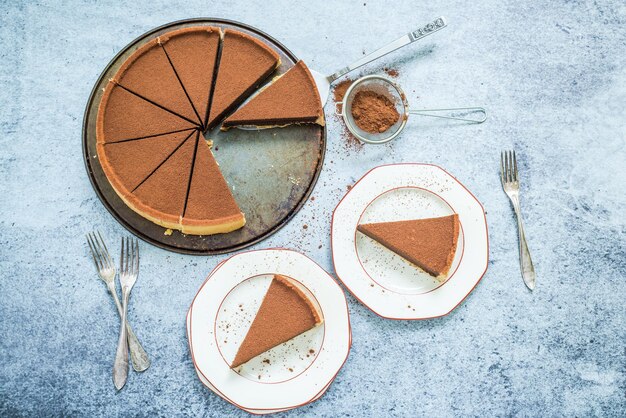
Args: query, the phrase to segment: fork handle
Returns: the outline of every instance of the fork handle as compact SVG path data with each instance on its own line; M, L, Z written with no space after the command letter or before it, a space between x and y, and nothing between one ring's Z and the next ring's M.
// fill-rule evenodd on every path
M129 360L127 333L127 321L126 323L129 292L123 288L122 321L121 320L120 332L113 370L113 376L114 384L117 390L121 390L127 381Z
M525 236L523 225L520 203L519 197L514 195L511 199L517 218L519 241L519 250L521 273L525 284L530 290L534 290L535 286L536 277L534 268L530 253Z
M150 367L151 363L147 353L142 346L138 338L133 331L130 324L127 319L126 323L127 325L128 344L130 349L130 356L133 368L136 372L142 372ZM123 316L123 309L116 292L114 283L112 282L106 285L116 305L120 318Z

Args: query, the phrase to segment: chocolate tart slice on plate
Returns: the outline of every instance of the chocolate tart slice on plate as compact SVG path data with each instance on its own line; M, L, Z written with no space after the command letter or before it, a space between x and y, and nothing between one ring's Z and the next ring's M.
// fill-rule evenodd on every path
M324 126L324 114L318 91L313 78L304 62L300 60L284 74L278 77L223 122L223 130L235 126L252 126L258 128L265 128L290 125L291 124L313 123Z
M455 255L459 233L459 221L457 213L447 216L432 218L362 224L358 225L357 230L371 238L441 281L445 280Z
M323 323L320 315L313 304L302 291L292 284L288 278L280 275L274 275L272 282L252 323L231 364L231 368L235 368L247 362L253 358Z

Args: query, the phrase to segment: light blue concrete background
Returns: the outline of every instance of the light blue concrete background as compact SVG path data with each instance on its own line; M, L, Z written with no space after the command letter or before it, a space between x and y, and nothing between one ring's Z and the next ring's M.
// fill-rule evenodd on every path
M426 162L442 165L473 191L486 208L490 232L490 264L486 276L464 303L446 318L419 322L393 322L380 319L349 296L354 342L350 358L323 399L283 416L357 417L418 416L623 416L626 406L626 236L625 207L626 5L617 1L470 1L396 2L365 0L354 2L188 1L116 1L1 2L0 16L0 416L85 416L164 415L247 416L203 387L196 378L188 352L184 322L189 303L204 278L223 257L193 257L174 254L143 244L141 274L133 294L130 317L154 364L142 376L131 372L126 389L115 394L110 377L118 329L116 313L86 251L84 233L98 227L115 249L125 230L112 219L90 187L81 156L81 123L86 100L100 72L117 51L141 33L166 22L189 17L212 16L240 20L272 34L313 67L328 73L432 18L445 15L450 27L368 69L376 73L385 64L399 69L399 79L414 106L484 105L490 110L487 124L467 126L413 119L400 139L386 146L356 148L346 143L328 105L329 144L324 169L313 196L289 226L256 247L284 246L304 251L331 272L329 229L331 212L348 187L372 166L394 162ZM519 154L528 237L538 275L538 288L531 294L522 283L519 272L514 216L497 178L499 151L514 147Z

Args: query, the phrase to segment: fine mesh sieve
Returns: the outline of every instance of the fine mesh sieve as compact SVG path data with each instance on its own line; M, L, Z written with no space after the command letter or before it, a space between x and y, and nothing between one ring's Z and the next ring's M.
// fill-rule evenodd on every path
M336 103L336 113L342 116L350 132L362 142L374 144L380 144L388 142L398 136L404 128L407 122L409 114L457 120L473 123L483 123L486 119L486 112L484 108L480 107L410 110L405 94L398 85L386 77L377 75L370 75L358 79L347 89L342 102ZM383 132L372 133L363 130L357 125L352 112L352 105L357 93L363 91L371 91L388 98L394 105L400 117L396 123ZM473 113L482 113L481 117L476 119L454 115L467 115ZM339 113L339 106L342 107Z

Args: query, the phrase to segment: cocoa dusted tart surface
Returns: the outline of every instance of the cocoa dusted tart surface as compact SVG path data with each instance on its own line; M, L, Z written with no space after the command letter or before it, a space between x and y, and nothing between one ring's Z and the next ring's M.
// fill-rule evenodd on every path
M221 55L207 126L211 129L247 98L280 64L280 58L274 50L253 37L237 31L225 29Z
M280 76L224 121L223 126L225 128L236 126L250 125L260 127L268 127L302 123L316 123L320 125L324 124L323 110L319 94L313 78L304 61L298 61L296 65Z
M199 235L229 232L241 228L245 223L245 218L236 203L229 187L222 175L218 165L206 141L201 137L198 141L186 208L182 220L182 232Z
M141 47L128 58L112 79L126 89L186 119L199 125L202 121L196 114L175 71L170 62L162 46L161 38L156 38Z
M230 367L235 368L270 349L279 345L309 330L322 323L322 318L306 295L299 289L285 276L275 275L256 315Z
M163 134L164 133L194 128L194 124L161 108L156 106L119 86L111 80L105 88L98 112L96 127L97 142L102 143L119 141Z
M195 26L168 32L138 48L122 65L103 90L96 121L96 148L101 167L116 193L134 212L163 227L180 230L185 234L202 235L231 232L244 226L246 218L238 206L202 133L212 124L217 124L247 98L280 64L280 58L273 49L251 36L234 30L205 26ZM285 113L285 119L294 119L293 108L298 107L299 121L323 121L319 99L306 66L301 62L270 86L259 100L268 97L278 107L275 113ZM276 94L285 94L291 105L277 103Z
M127 203L137 212L151 221L167 228L180 228L180 221L184 210L191 171L193 156L198 133L196 132L185 140L162 164L139 185L127 199Z
M448 216L433 218L364 224L358 225L357 230L371 238L440 280L445 280L455 255L459 233L460 225L458 215L454 214Z
M128 196L152 173L189 137L195 134L192 129L180 132L132 140L97 144L99 154L103 156L100 164L116 192L123 198Z
M171 32L161 37L161 43L181 82L204 126L208 115L208 110L217 62L221 33L220 29L209 27L192 27Z

